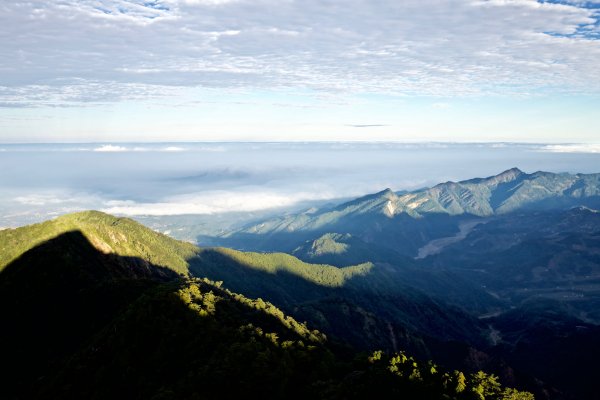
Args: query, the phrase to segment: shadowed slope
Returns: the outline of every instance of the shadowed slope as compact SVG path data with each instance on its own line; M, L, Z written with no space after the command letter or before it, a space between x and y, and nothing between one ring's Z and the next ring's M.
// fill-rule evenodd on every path
M1 383L3 398L134 398L142 398L172 391L182 394L227 392L226 379L234 379L255 393L267 395L276 382L286 386L301 368L293 363L310 363L306 378L321 372L319 364L330 360L324 349L312 351L299 342L316 345L324 341L324 335L309 330L268 303L250 300L207 281L181 281L176 273L167 268L151 265L146 260L101 253L78 231L63 234L27 251L0 273L0 312L4 326L0 333L0 352L5 369ZM199 380L190 377L190 367ZM323 360L314 359L313 353Z
M0 383L2 399L25 399L107 399L124 398L135 399L228 398L242 395L248 398L282 399L307 398L340 399L363 398L366 393L396 394L413 399L445 398L467 400L479 391L486 389L486 400L501 400L514 391L500 387L495 378L482 373L465 376L458 372L447 373L431 363L421 363L403 354L390 358L378 352L367 360L362 357L353 363L336 358L325 346L325 336L286 316L271 304L258 299L252 300L223 288L219 284L206 280L171 280L177 276L174 272L139 259L101 253L79 232L68 232L30 249L0 272L0 308L4 326L0 333L0 351L4 368ZM522 399L533 399L524 393Z
M3 376L7 383L2 388L10 393L10 388L26 387L35 381L43 380L45 375L65 362L67 358L125 307L145 291L162 282L174 279L179 275L169 269L153 265L142 259L133 257L122 257L98 251L81 232L75 231L62 234L27 251L0 272L0 306L3 328L0 332L0 345L3 362L10 367Z
M167 236L155 232L128 218L119 218L97 211L87 211L65 215L50 221L14 229L8 229L0 232L0 271L13 260L26 251L60 234L70 231L79 231L101 252L142 258L153 264L165 266L180 274L187 274L187 258L192 257L198 248L193 245L175 240Z
M293 316L300 308L302 317L319 324L323 328L340 323L350 316L344 312L344 306L326 316L331 320L322 323L306 317L312 316L318 320L323 314L318 311L310 312L311 307L320 308L319 302L328 302L332 299L343 299L341 303L348 303L378 315L384 325L388 322L410 330L416 336L424 334L446 340L463 340L468 342L481 344L485 342L486 327L477 320L460 309L431 298L421 291L409 287L396 280L398 276L392 268L383 265L369 266L368 274L354 267L338 268L298 262L298 264L317 271L293 270L295 264L282 268L274 268L278 264L271 265L273 254L243 253L225 249L204 249L196 257L190 260L190 271L197 276L206 276L210 279L222 281L227 287L250 296L266 298ZM345 278L342 284L318 284L304 276L313 272L324 282L334 282L338 279ZM370 343L363 341L364 349L369 350L382 346L388 338L381 338ZM368 323L354 327L367 337L371 334ZM249 264L247 257L254 260Z

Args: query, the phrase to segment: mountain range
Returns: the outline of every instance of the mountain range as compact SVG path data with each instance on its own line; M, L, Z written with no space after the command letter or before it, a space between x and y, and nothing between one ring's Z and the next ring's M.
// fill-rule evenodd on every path
M578 174L539 172L527 174L515 167L492 177L471 179L466 181L441 183L433 187L406 193L397 193L388 189L328 208L320 209L312 208L302 213L288 215L255 223L238 230L231 231L212 239L211 244L221 244L239 248L292 251L300 244L300 240L316 239L320 235L328 233L350 233L366 242L387 246L400 253L416 256L419 248L432 240L453 235L459 231L460 224L465 220L500 216L516 212L553 210L581 206L596 209L600 208L600 174ZM209 238L199 237L200 243Z
M371 265L358 266L350 272L325 265L309 265L287 255L247 254L225 249L201 249L154 232L132 221L96 212L86 212L64 216L41 224L0 232L0 246L3 256L0 266L0 309L4 325L0 333L0 351L5 368L1 380L2 399L46 398L143 398L162 399L246 396L252 398L289 398L358 399L373 393L422 399L533 399L531 394L500 386L497 377L481 371L463 372L416 359L402 351L391 353L376 351L367 356L346 345L330 340L322 333L286 314L269 301L249 298L224 287L223 282L196 277L194 271L216 268L237 273L246 268L277 275L279 270L317 287L330 288L345 286L347 281L370 273ZM348 305L361 314L360 307Z
M600 212L600 175L536 173L528 174L514 168L492 177L445 183L405 194L387 190L343 203L262 221L212 237L200 237L198 242L212 245L200 247L159 234L133 221L93 211L66 215L44 223L0 232L0 301L8 328L2 333L3 353L14 367L5 380L9 398L68 397L69 388L86 397L106 398L117 385L124 385L132 396L190 397L199 382L214 395L230 376L241 382L245 392L268 398L261 387L278 387L275 398L297 395L325 398L351 398L350 393L366 393L381 387L385 393L399 393L410 398L529 398L527 393L506 391L490 383L490 374L476 377L480 369L497 375L504 384L533 392L537 399L598 399L594 381L600 349ZM418 373L424 379L395 381L387 375L404 357L420 367L400 374L400 380ZM447 392L457 379L454 370L462 370L468 390ZM434 360L447 377L443 384L424 360ZM253 363L252 350L262 354L260 367ZM221 334L228 338L223 346L214 345ZM130 368L122 378L110 371Z
M334 206L262 221L218 237L206 238L211 243L255 251L286 251L307 262L326 263L340 267L369 261L374 264L369 280L381 273L385 282L394 282L395 287L407 286L476 317L491 330L491 339L499 331L521 332L523 336L508 334L497 341L506 353L526 345L520 340L530 334L536 337L525 346L538 356L527 361L520 359L511 363L544 366L539 360L554 334L541 335L523 318L508 318L508 315L529 315L533 320L554 321L548 326L567 327L563 345L557 337L554 350L567 350L580 339L596 354L597 346L591 344L586 333L600 322L598 316L600 293L600 219L599 174L577 174L538 172L528 174L514 168L492 177L442 183L433 187L408 193L386 190ZM579 371L572 376L583 376L582 370L554 367L535 373L557 383L554 374ZM574 377L569 390L583 387ZM510 329L504 321L512 321Z

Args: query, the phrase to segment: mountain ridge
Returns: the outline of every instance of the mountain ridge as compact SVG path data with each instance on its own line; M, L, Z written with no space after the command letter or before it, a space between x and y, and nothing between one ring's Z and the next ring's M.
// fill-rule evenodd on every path
M292 214L264 220L217 236L209 239L210 243L224 246L251 250L291 252L303 243L328 233L350 234L368 243L383 245L409 256L416 256L418 249L431 240L454 235L458 232L461 220L488 218L519 212L564 209L581 206L595 209L600 208L600 173L586 174L553 173L540 171L529 174L515 167L496 175L483 178L476 178L455 182L440 183L432 187L411 192L398 194L389 189L359 197L331 208L316 210L310 213Z
M496 175L483 178L476 178L455 182L451 181L438 184L432 187L399 195L388 188L376 193L365 195L339 205L332 210L314 213L312 217L298 220L288 217L282 218L280 224L274 227L279 230L304 228L309 229L319 227L324 219L335 220L339 215L358 214L375 210L390 217L403 213L415 218L431 213L443 213L451 215L469 214L481 217L518 210L528 206L535 201L541 201L554 197L563 197L577 199L593 198L594 204L600 204L600 174L585 174L553 173L540 171L528 174L515 167ZM271 220L245 228L245 232L262 233ZM572 205L579 205L577 200L573 200ZM325 218L328 213L330 218ZM499 192L495 193L500 188Z
M51 224L31 228L30 234L38 232L55 235L39 244L39 238L28 236L27 227L0 237L4 243L13 243L16 237L33 241L0 271L0 306L5 326L0 332L0 351L9 370L0 377L3 394L8 399L35 398L96 398L169 399L245 395L250 398L307 398L341 399L362 398L374 391L414 398L441 398L467 400L475 396L486 400L533 399L532 394L502 387L495 376L481 372L465 373L449 370L430 362L421 362L401 351L392 355L378 350L369 357L331 346L324 335L287 315L274 305L259 298L253 300L222 287L222 282L190 277L167 265L153 265L151 259L161 259L160 248L171 242L133 222L94 212L69 215ZM152 251L137 257L113 252L124 239L111 227L123 225L129 233L127 243L149 240L157 242L124 247L122 251ZM71 227L74 218L81 228L88 219L95 229L59 231ZM189 254L190 263L203 255L201 250ZM186 244L174 253L190 250Z

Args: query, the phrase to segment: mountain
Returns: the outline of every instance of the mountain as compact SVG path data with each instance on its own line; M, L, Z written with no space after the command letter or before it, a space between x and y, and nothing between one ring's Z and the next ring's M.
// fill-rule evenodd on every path
M571 210L516 213L493 219L471 231L465 238L440 249L439 253L428 256L419 263L433 270L452 271L464 278L483 286L500 299L514 306L533 298L556 299L567 305L575 317L594 323L600 323L600 287L600 212L583 207L578 207Z
M519 307L497 316L490 318L489 322L502 334L502 341L494 352L501 353L511 365L518 365L546 382L555 382L556 386L568 391L575 399L595 399L599 397L597 388L587 382L595 381L597 374L597 360L600 355L600 326L588 323L572 316L568 305L554 299L545 299L533 298L526 301Z
M290 314L302 303L313 303L333 297L350 298L351 302L373 312L384 309L386 313L380 315L381 324L394 324L416 337L425 334L443 340L465 340L475 343L485 343L486 328L473 317L459 309L429 296L402 283L395 275L395 269L384 265L374 265L369 262L341 268L329 265L304 262L290 255L281 253L246 253L224 248L199 248L187 243L180 242L146 228L128 218L118 218L99 212L91 211L68 215L43 223L16 229L0 231L0 246L3 262L0 267L4 267L7 260L15 259L21 251L33 248L35 244L63 232L77 232L103 254L118 254L118 260L125 260L129 257L142 269L148 270L150 265L161 266L160 270L178 275L208 277L216 281L224 281L231 289L255 297L267 298ZM379 348L392 349L389 334L373 342L363 342L365 351ZM444 323L450 317L462 322L449 326Z
M528 174L514 167L493 177L471 179L466 181L441 183L431 188L398 194L389 189L344 203L332 208L285 216L253 224L242 229L230 232L215 239L217 243L243 249L277 250L290 252L307 240L314 240L324 234L333 232L352 235L370 244L382 245L402 254L416 256L419 248L432 240L453 235L459 231L459 224L464 221L502 215L516 211L566 209L577 206L600 208L600 174L578 174L539 172Z
M590 360L600 355L594 334L600 321L600 252L600 174L555 174L546 172L526 173L514 168L495 176L441 184L411 193L396 193L388 189L335 206L263 221L211 240L219 244L252 251L286 251L308 263L324 263L340 267L360 263L373 263L369 274L349 282L340 298L304 299L293 311L298 318L311 320L321 329L338 335L357 326L370 327L362 332L342 335L356 346L364 346L363 338L373 341L385 334L387 324L392 327L386 347L394 349L393 338L399 338L416 353L435 355L435 340L459 340L488 355L472 357L481 361L487 356L498 357L519 371L535 371L535 375L577 398L594 398L594 388L583 383L588 370L595 370ZM450 336L440 336L438 328L449 324L423 324L423 320L444 321L439 313L427 314L436 307L429 306L425 318L415 318L419 311L407 314L414 304L427 304L418 294L441 305L440 310L458 310L450 319L460 320L473 335L455 332ZM557 362L544 369L544 354L557 354ZM564 396L545 389L536 393L537 397L558 398ZM534 324L523 323L527 319L510 316L525 315L547 328L541 330ZM454 350L447 346L437 354L438 359ZM477 318L477 323L458 316L460 314ZM400 313L394 312L394 304L402 304ZM488 344L478 341L477 336L487 338ZM576 354L587 350L585 358ZM408 297L414 300L403 304Z
M376 266L370 265L339 268L314 264L303 264L307 271L292 273L290 267L280 267L280 271L275 273L268 271L269 266L277 257L255 253L238 253L232 257L226 256L233 250L206 249L190 263L190 269L194 275L222 281L233 290L255 297L264 297L294 316L299 307L305 311L309 308L334 299L345 301L377 315L382 324L398 325L416 337L426 335L442 340L467 341L473 343L485 343L488 329L475 318L457 307L432 297L397 280L394 270L381 265ZM386 334L375 341L364 342L363 349L384 348L391 349L391 334L386 328ZM364 334L369 334L369 324L354 327ZM339 322L347 315L341 312L333 316ZM309 274L319 278L318 281L304 278ZM341 285L341 280L345 276L349 278ZM341 340L346 340L344 336L335 336ZM281 258L295 260L290 256ZM243 262L252 259L252 263ZM336 325L329 321L327 325ZM332 332L325 330L328 335Z
M577 205L588 205L597 206L600 202L600 174L557 174L546 172L538 172L527 174L515 168L503 172L498 175L486 178L478 178L460 182L446 182L420 192L412 193L398 198L394 205L397 210L411 210L419 215L438 212L452 215L469 214L483 217L511 212L518 210L531 209L539 210L571 207Z
M267 396L265 382L276 390L279 383L299 379L289 386L299 390L304 385L298 372L307 362L316 373L331 358L323 346L324 336L285 316L269 303L255 301L228 291L215 282L181 278L170 270L150 264L148 259L103 253L80 232L69 231L28 250L5 268L0 275L0 299L3 321L0 344L6 369L2 379L3 398L104 398L113 397L144 398L148 396L180 398L192 395L191 390L209 394L230 392L225 380L240 382L239 389ZM143 240L134 234L128 240ZM250 364L248 357L258 360ZM313 379L309 371L305 379Z
M62 216L53 220L16 229L7 229L0 231L0 271L19 256L35 246L63 233L71 231L78 231L97 249L106 254L117 254L128 257L137 257L152 264L164 266L181 275L187 275L188 271L187 259L193 256L197 250L196 246L175 240L167 236L155 232L127 218L117 218L107 214L96 211L87 211Z
M303 260L313 262L329 264L339 266L349 265L358 262L398 262L403 256L392 249L383 246L379 246L375 243L369 244L347 233L343 234L335 233L327 233L313 240L308 240L292 251L291 254ZM404 257L403 263L407 264L411 263L410 258Z
M259 298L254 300L225 288L221 282L191 277L205 262L215 269L229 270L233 266L261 269L261 273L277 276L278 270L323 290L335 290L370 272L371 265L351 267L351 273L331 266L306 264L290 256L247 254L225 249L199 249L167 238L131 221L95 212L84 212L63 217L42 224L0 232L4 259L0 276L0 314L4 323L0 335L0 351L5 369L0 379L2 398L12 399L31 398L142 398L163 399L216 397L352 399L374 393L418 399L532 399L531 394L502 387L495 376L482 372L464 373L412 358L403 352L388 354L377 351L368 357L330 342L326 336L289 316L272 304ZM431 306L423 298L422 312ZM152 260L162 260L164 264L155 264Z

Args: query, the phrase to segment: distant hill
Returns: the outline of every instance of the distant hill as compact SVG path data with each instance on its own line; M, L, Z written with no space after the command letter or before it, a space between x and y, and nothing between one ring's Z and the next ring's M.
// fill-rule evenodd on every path
M539 172L528 174L514 167L497 175L485 178L478 178L457 182L440 183L434 187L406 193L402 192L398 194L389 189L344 203L332 209L290 216L276 220L268 221L246 228L246 232L262 233L279 230L294 231L320 228L324 225L338 222L342 219L363 214L381 214L389 217L404 214L417 218L427 214L436 213L453 215L468 214L478 216L487 216L526 209L562 209L582 205L600 205L600 174L578 174Z
M578 174L539 172L528 174L516 168L512 168L495 176L472 179L466 181L441 183L433 187L407 193L396 193L389 189L373 194L367 195L331 208L284 216L263 221L220 236L214 240L223 245L242 249L291 252L307 241L315 241L319 236L329 233L349 234L367 243L386 247L401 254L415 256L419 248L430 241L458 233L460 222L503 215L518 211L562 210L578 206L600 208L600 174Z
M533 395L500 386L497 377L482 372L464 373L412 358L403 352L392 354L375 352L368 356L331 344L323 334L292 318L270 303L259 298L254 300L224 288L220 282L190 277L204 263L211 263L212 268L231 269L233 263L275 275L281 270L323 290L336 290L332 282L344 286L346 281L369 272L370 266L358 266L350 272L333 272L335 267L306 264L290 256L246 254L223 249L203 250L167 238L131 221L95 212L68 215L40 225L0 232L5 260L0 275L0 313L4 327L0 331L0 349L4 371L0 378L0 391L2 399L49 398L73 399L92 398L163 399L233 397L276 399L290 398L357 399L373 394L419 399L533 399Z

